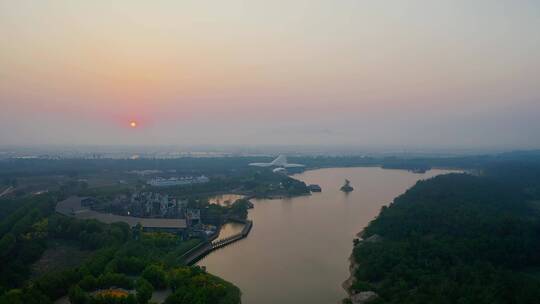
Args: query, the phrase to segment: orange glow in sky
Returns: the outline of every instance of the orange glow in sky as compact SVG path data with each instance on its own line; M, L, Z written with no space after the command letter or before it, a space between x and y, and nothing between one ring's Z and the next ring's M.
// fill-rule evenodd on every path
M271 144L381 146L389 147L464 146L483 146L540 147L540 137L533 131L540 129L540 37L535 29L540 28L540 1L428 1L422 0L362 1L290 0L262 1L161 1L158 5L150 1L0 1L0 145L67 144L121 144L164 145Z

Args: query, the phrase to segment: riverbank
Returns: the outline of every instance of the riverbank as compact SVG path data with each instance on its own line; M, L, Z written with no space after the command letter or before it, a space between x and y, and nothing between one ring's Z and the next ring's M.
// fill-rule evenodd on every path
M255 225L247 238L223 249L212 252L196 263L209 271L232 282L242 290L242 304L292 304L301 303L320 304L337 303L348 296L341 284L350 275L347 260L351 252L352 238L379 213L380 209L419 180L446 173L447 171L432 170L424 174L415 174L402 170L385 170L375 167L363 168L336 168L307 171L292 177L308 184L319 184L324 191L312 195L270 200L266 199L251 199L255 207L249 211L248 217ZM355 190L347 195L339 190L345 177L355 186ZM265 278L258 279L262 273Z
M218 234L213 238L206 241L193 248L184 254L181 258L184 262L185 265L192 265L207 255L214 251L229 245L242 239L248 236L254 223L250 220L235 219L231 218L230 221L239 222L244 224L243 229L237 234L221 239L216 240Z
M450 174L419 182L397 198L386 208L381 209L378 216L366 227L362 235L364 240L355 245L353 251L354 279L348 280L350 293L374 290L386 303L538 303L540 285L536 270L539 264L537 257L540 241L537 231L540 221L537 205L533 203L540 200L540 166L536 163L503 163L486 168L480 177L466 174ZM349 303L355 303L350 296Z
M355 273L358 268L359 264L357 263L356 262L352 254L349 257L349 271L350 275L349 276L342 284L343 289L346 291L349 297L353 295L352 294L351 289L354 284L356 280L355 277Z
M365 304L379 298L378 294L371 290L363 290L359 291L355 290L357 284L356 273L360 265L355 259L354 252L349 257L349 264L350 262L349 271L350 274L347 280L343 282L342 286L349 296L342 302L350 304ZM356 235L360 238L355 240L353 243L355 243L353 251L358 247L370 242L372 243L381 241L380 236L376 235L366 239L363 238L363 230Z

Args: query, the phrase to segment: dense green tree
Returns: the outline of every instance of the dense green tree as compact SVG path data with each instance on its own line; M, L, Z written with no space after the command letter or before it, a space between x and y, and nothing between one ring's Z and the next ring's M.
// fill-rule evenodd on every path
M99 285L98 286L98 281L94 276L90 275L87 275L83 277L83 278L79 283L80 287L84 290L87 291L91 291L97 289Z
M98 286L101 288L119 287L127 289L129 289L133 288L133 282L129 277L124 274L116 273L106 273L98 277L97 282Z
M52 301L45 295L39 292L38 290L30 288L23 289L13 289L0 296L0 304L52 304Z
M84 291L77 285L71 287L68 294L71 304L88 304L90 299L89 298L88 294Z
M179 268L173 269L170 271L168 275L168 279L169 285L173 292L185 286L187 286L190 282L191 277L193 273L192 269L194 269L195 268L182 267L184 268Z
M488 168L481 177L464 174L450 174L419 182L386 208L382 208L378 217L364 230L363 237L367 240L376 235L375 241L355 242L354 258L359 265L355 274L357 281L351 288L356 291L375 290L381 297L378 301L390 303L537 303L540 296L540 281L535 273L540 264L540 215L533 202L540 198L533 190L540 185L540 166L531 163L526 166L508 164Z
M160 266L156 265L149 265L143 271L141 276L149 282L150 282L155 289L163 289L167 287L166 276L165 272Z
M248 214L248 209L250 208L251 204L249 200L245 199L239 199L234 202L230 207L230 211L232 215L241 219L246 219Z
M0 258L4 258L9 256L11 252L14 248L16 243L16 239L14 235L10 233L8 233L3 236L0 240Z
M136 294L137 300L139 304L146 304L151 298L154 290L152 286L148 281L143 278L139 278L136 283Z

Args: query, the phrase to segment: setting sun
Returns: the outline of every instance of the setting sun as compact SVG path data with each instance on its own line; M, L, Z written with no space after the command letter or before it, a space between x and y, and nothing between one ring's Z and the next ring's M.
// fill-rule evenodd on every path
M137 126L137 122L133 121L130 122L130 127L132 128L136 128Z

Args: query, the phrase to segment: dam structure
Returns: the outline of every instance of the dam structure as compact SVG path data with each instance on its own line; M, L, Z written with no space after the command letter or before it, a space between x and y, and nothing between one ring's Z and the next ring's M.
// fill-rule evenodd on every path
M209 240L202 243L185 253L182 257L185 265L192 265L213 251L222 248L240 240L248 236L254 223L250 220L231 219L231 221L239 222L244 224L243 230L236 234L223 239L214 240L214 241Z

